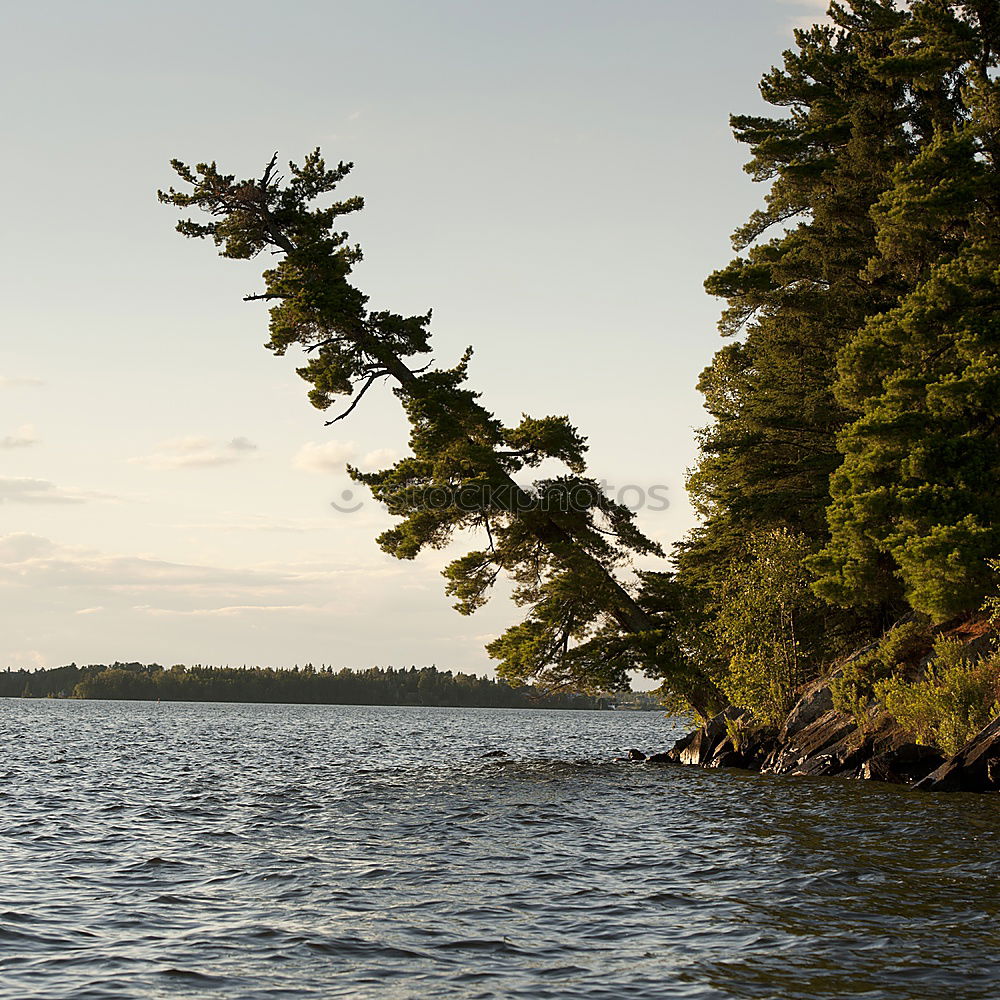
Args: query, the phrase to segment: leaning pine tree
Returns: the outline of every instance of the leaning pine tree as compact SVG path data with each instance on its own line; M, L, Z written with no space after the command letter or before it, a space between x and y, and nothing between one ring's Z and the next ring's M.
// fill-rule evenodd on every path
M441 548L463 530L477 533L482 545L455 560L446 568L447 590L459 611L468 615L484 604L501 573L515 581L515 601L528 610L524 619L487 647L505 679L553 685L625 687L629 670L641 670L685 698L702 717L719 713L727 702L713 681L678 650L670 621L641 603L621 576L636 555L663 554L635 525L633 512L607 497L595 481L585 476L585 440L566 417L523 418L515 427L504 426L466 385L469 351L454 368L413 367L411 359L429 352L429 315L407 317L368 309L368 298L348 280L361 252L337 227L340 218L363 207L360 197L317 206L348 174L351 164L328 168L317 150L291 169L287 184L275 172L276 156L258 179L242 180L220 173L215 164L172 164L187 190L159 192L160 201L205 212L209 221L182 220L176 228L186 237L211 238L225 257L248 260L267 250L279 258L264 274L265 290L246 299L271 301L269 349L280 356L297 344L310 358L298 372L312 387L308 394L313 405L325 411L340 396L350 401L336 421L350 414L374 383L390 379L410 422L412 454L385 470L371 474L349 469L399 521L377 539L385 552L410 560L427 547ZM549 458L563 463L566 473L523 488L513 477Z

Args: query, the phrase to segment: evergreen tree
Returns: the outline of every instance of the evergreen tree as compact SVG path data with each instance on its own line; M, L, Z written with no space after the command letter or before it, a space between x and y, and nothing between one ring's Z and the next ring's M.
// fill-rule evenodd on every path
M329 170L317 150L300 165L291 164L288 184L276 175L274 157L260 178L239 181L208 163L193 168L173 160L174 169L191 190L160 192L161 201L206 212L210 222L182 221L177 229L187 237L212 238L223 256L247 260L266 250L278 254L278 263L264 272L265 292L247 298L271 301L269 348L279 355L294 345L311 355L299 373L311 386L310 400L324 410L339 396L350 397L350 404L333 422L349 415L376 381L390 379L410 421L412 453L389 469L373 474L350 470L399 520L378 541L393 556L410 560L426 547L441 548L461 531L478 531L485 544L450 563L447 589L463 614L482 606L499 574L506 573L515 581L515 600L527 608L526 618L489 646L506 678L523 681L533 677L551 685L628 686L627 671L637 668L666 679L700 712L709 716L724 708L725 700L709 676L692 664L669 656L671 645L660 620L643 607L617 572L627 570L631 557L660 551L635 525L633 512L605 496L596 482L585 476L585 440L565 417L524 418L515 427L502 424L466 385L470 352L454 368L413 368L411 359L429 352L429 315L407 317L368 308L368 299L348 279L362 252L337 227L342 217L362 207L358 197L317 208L316 200L334 192L351 168L346 163ZM566 473L523 489L513 477L549 458L562 463Z
M890 0L856 0L829 8L833 24L795 31L796 48L784 53L783 65L762 77L761 96L784 113L780 117L736 116L731 120L737 139L751 146L752 158L745 169L758 181L771 183L764 204L733 237L740 256L706 281L707 290L728 300L719 330L734 341L719 351L698 382L713 422L700 434L700 457L687 485L702 522L676 550L679 583L695 602L688 631L714 634L717 642L695 641L691 652L724 675L735 652L712 624L723 603L734 600L730 580L755 558L748 540L787 530L803 538L799 551L803 559L826 541L830 477L842 461L837 435L852 415L834 393L838 352L866 319L891 309L906 283L892 271L868 272L868 263L876 251L877 229L870 212L890 183L894 169L913 155L912 111L904 82L880 71L910 21ZM853 634L875 626L849 610L822 622L826 654L832 654Z
M913 5L913 30L884 71L910 80L914 103L925 104L925 142L917 155L894 172L892 184L874 208L878 251L867 270L869 274L902 273L913 285L894 309L865 323L841 351L836 396L856 417L839 438L846 460L833 479L829 521L832 539L815 562L820 594L841 604L873 604L901 584L909 606L939 621L979 606L993 576L986 562L1000 555L1000 500L996 489L1000 468L1000 182L997 171L1000 88L994 76L1000 39L996 4L958 4L931 0Z
M452 369L413 366L429 349L429 315L409 317L374 310L348 279L360 253L337 228L340 217L361 208L359 198L315 207L348 174L349 164L329 170L316 152L282 184L271 163L259 180L238 181L209 165L173 164L190 191L161 193L162 200L207 211L210 222L182 221L184 235L213 238L225 256L247 259L266 249L279 255L256 299L271 301L271 350L303 349L309 357L300 370L319 409L347 396L349 415L374 383L388 378L410 421L412 454L380 473L352 472L398 519L379 544L399 559L448 544L458 533L477 532L483 543L447 567L447 590L463 614L482 606L500 573L512 578L526 617L489 646L506 678L561 685L624 686L628 670L642 669L710 715L732 698L776 717L795 680L911 607L939 620L978 605L989 580L987 561L999 557L1000 383L998 176L1000 5L995 1L847 0L829 4L830 24L796 31L796 46L762 79L761 94L779 113L732 118L735 136L751 148L750 175L770 185L764 204L733 237L738 257L707 280L707 289L727 301L719 329L730 339L698 382L712 423L700 434L700 457L688 484L701 523L675 550L676 572L643 573L638 594L630 581L631 559L660 551L586 473L584 439L566 417L530 418L510 427L487 410L467 384L470 351ZM564 473L522 488L515 477L550 458L562 463ZM776 601L779 616L764 624L765 603ZM805 593L810 578L825 607ZM434 698L436 679L424 679L425 695Z

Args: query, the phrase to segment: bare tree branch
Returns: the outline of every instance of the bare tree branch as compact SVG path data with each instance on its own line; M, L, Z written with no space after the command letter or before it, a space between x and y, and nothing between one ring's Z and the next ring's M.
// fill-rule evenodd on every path
M378 378L388 374L387 372L377 372L368 378L368 380L359 392L345 412L326 422L324 426L329 426L349 416L358 405L365 394Z

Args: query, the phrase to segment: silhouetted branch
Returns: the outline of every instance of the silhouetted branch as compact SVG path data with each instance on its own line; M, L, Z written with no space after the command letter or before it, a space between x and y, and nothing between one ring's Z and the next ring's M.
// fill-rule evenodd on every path
M369 377L369 379L358 393L346 411L331 420L326 422L324 426L329 426L339 421L344 419L352 413L370 387L374 384L376 380L384 375L389 374L386 372L377 372Z

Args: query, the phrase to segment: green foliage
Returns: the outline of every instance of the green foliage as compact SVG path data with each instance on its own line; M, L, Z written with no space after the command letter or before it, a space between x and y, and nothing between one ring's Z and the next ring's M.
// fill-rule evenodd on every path
M902 591L908 606L941 622L978 606L991 581L986 562L1000 554L1000 503L995 486L1000 467L1000 443L996 433L1000 399L1000 188L998 172L1000 84L997 79L997 17L976 5L914 2L909 25L879 71L910 86L914 135L920 140L911 157L894 167L888 186L871 210L877 248L864 272L870 281L902 277L906 283L892 309L868 316L839 351L835 396L853 418L838 435L845 462L832 476L828 544L814 562L820 595L844 606L874 604Z
M996 5L920 0L901 5L884 0L852 0L829 6L832 25L796 32L796 45L760 83L763 98L783 111L779 117L736 116L733 130L752 152L747 172L769 186L764 205L733 237L738 258L708 279L706 288L727 300L719 330L733 340L718 352L698 384L713 422L700 434L700 457L688 483L701 523L677 549L678 581L701 604L703 628L716 638L707 656L729 697L777 713L782 700L782 657L761 638L737 649L740 573L747 539L783 529L802 535L811 551L804 564L817 593L832 609L798 629L800 641L824 647L858 645L910 610L939 622L977 607L991 583L988 561L1000 556L1000 433L1000 177L1000 81L997 76L1000 30ZM895 668L894 655L886 651L848 665L836 682L840 705L861 719L874 701L874 684Z
M865 729L871 720L871 713L874 697L874 687L878 680L885 676L885 669L877 656L865 654L845 664L832 679L830 683L834 709L852 717L860 728Z
M988 560L989 568L993 575L993 583L983 603L981 611L988 615L992 624L1000 626L1000 589L997 585L997 581L1000 577L1000 560Z
M884 80L872 71L873 63L889 51L903 17L890 3L853 4L854 12L834 11L839 28L819 27L796 32L797 48L784 53L784 65L766 74L760 85L765 100L782 110L779 117L737 116L731 120L737 138L750 147L752 157L746 169L755 179L770 182L765 207L734 235L734 245L742 254L706 281L707 290L728 300L719 327L724 336L742 336L719 351L698 382L713 422L700 434L700 457L687 486L703 522L678 551L682 576L707 590L712 601L748 535L785 527L817 542L824 539L830 475L841 462L836 438L848 415L833 395L837 350L866 317L892 305L896 289L887 281L862 280L861 274L876 248L871 209L885 189L890 170L908 154L902 83Z
M626 688L630 670L641 669L657 678L671 677L698 710L714 714L725 705L720 693L702 669L661 655L670 640L626 584L634 557L663 554L637 527L634 512L606 496L596 481L586 476L586 441L565 416L523 417L508 427L480 403L479 394L467 386L471 348L452 368L411 368L409 358L429 352L429 314L407 317L368 308L368 298L348 280L361 254L336 227L341 217L362 207L357 197L322 207L314 202L332 194L349 173L350 163L328 170L317 149L299 166L291 162L288 183L276 173L274 157L259 179L238 181L209 164L172 163L186 190L160 192L161 201L207 214L209 222L182 221L177 228L185 236L213 239L223 256L248 259L268 249L280 259L264 273L265 290L252 298L270 301L270 349L279 355L296 346L309 357L298 372L311 386L308 397L317 408L328 409L339 395L351 402L330 424L349 415L377 381L390 380L410 422L410 454L388 469L369 473L348 469L397 520L378 540L382 549L398 558L411 560L427 549L442 549L464 534L477 534L482 542L446 567L447 590L461 613L472 613L484 604L501 574L514 581L514 601L526 609L525 619L489 646L503 677L519 684L533 679L549 687ZM562 465L562 471L526 487L514 477L548 460Z
M748 746L758 730L754 720L745 715L741 715L734 718L726 718L725 723L727 735L736 751L741 752Z
M797 621L798 665L789 673L788 641L761 640L741 645L737 656L726 636L734 630L732 568L746 561L747 540L790 531L813 556L829 539L825 512L830 501L830 478L842 462L838 436L852 415L835 394L838 353L867 318L892 308L903 288L897 275L867 273L868 263L877 252L877 229L871 213L888 187L893 170L913 154L911 106L904 80L881 73L880 63L891 55L910 17L887 0L832 6L833 25L796 31L796 46L761 81L762 97L780 111L775 117L738 115L731 120L737 138L751 149L747 172L769 185L764 207L733 235L738 257L706 281L707 290L727 300L719 331L734 339L717 353L698 383L712 421L699 435L700 457L687 486L702 523L675 549L679 583L693 596L715 648L702 651L729 695L771 717L781 711L796 677L815 671L824 661L882 630L884 617L899 613L882 605L821 608L804 595L798 599L808 613ZM795 571L796 587L813 583L812 571L800 562ZM892 605L900 596L890 588L884 603Z
M958 257L936 266L927 279L892 312L863 328L843 359L845 373L864 372L850 384L869 383L881 367L882 381L861 404L863 413L840 437L847 458L832 482L834 499L828 514L833 537L815 565L822 574L817 588L822 595L842 603L865 601L881 591L889 578L901 581L909 605L940 622L979 605L991 581L988 560L1000 554L1000 500L994 487L1000 467L1000 441L995 432L1000 400L1000 242L967 248Z
M374 668L357 671L308 666L286 670L256 667L237 668L175 665L167 669L157 664L117 663L110 665L68 666L31 672L21 670L0 672L0 697L14 697L21 689L23 697L73 697L82 699L325 704L356 704L589 709L598 707L599 701L577 692L549 693L530 686L515 687L499 680L427 667L406 669Z
M831 690L835 709L853 717L861 728L866 728L872 721L872 710L877 707L878 685L894 674L913 666L916 660L928 652L932 642L929 622L924 618L898 624L870 648L844 664L831 680Z
M1000 714L1000 657L996 654L986 658L969 657L963 642L941 638L934 643L934 660L927 668L923 677L911 683L899 675L875 683L875 694L890 715L920 743L936 745L948 755L955 754L994 717Z
M711 630L717 644L730 657L720 685L732 704L749 709L761 724L777 724L790 707L794 690L818 669L817 657L822 651L815 638L819 630L817 619L825 610L810 590L811 579L804 566L811 549L805 537L785 530L772 530L750 540L744 560L734 564L722 589L720 605Z

